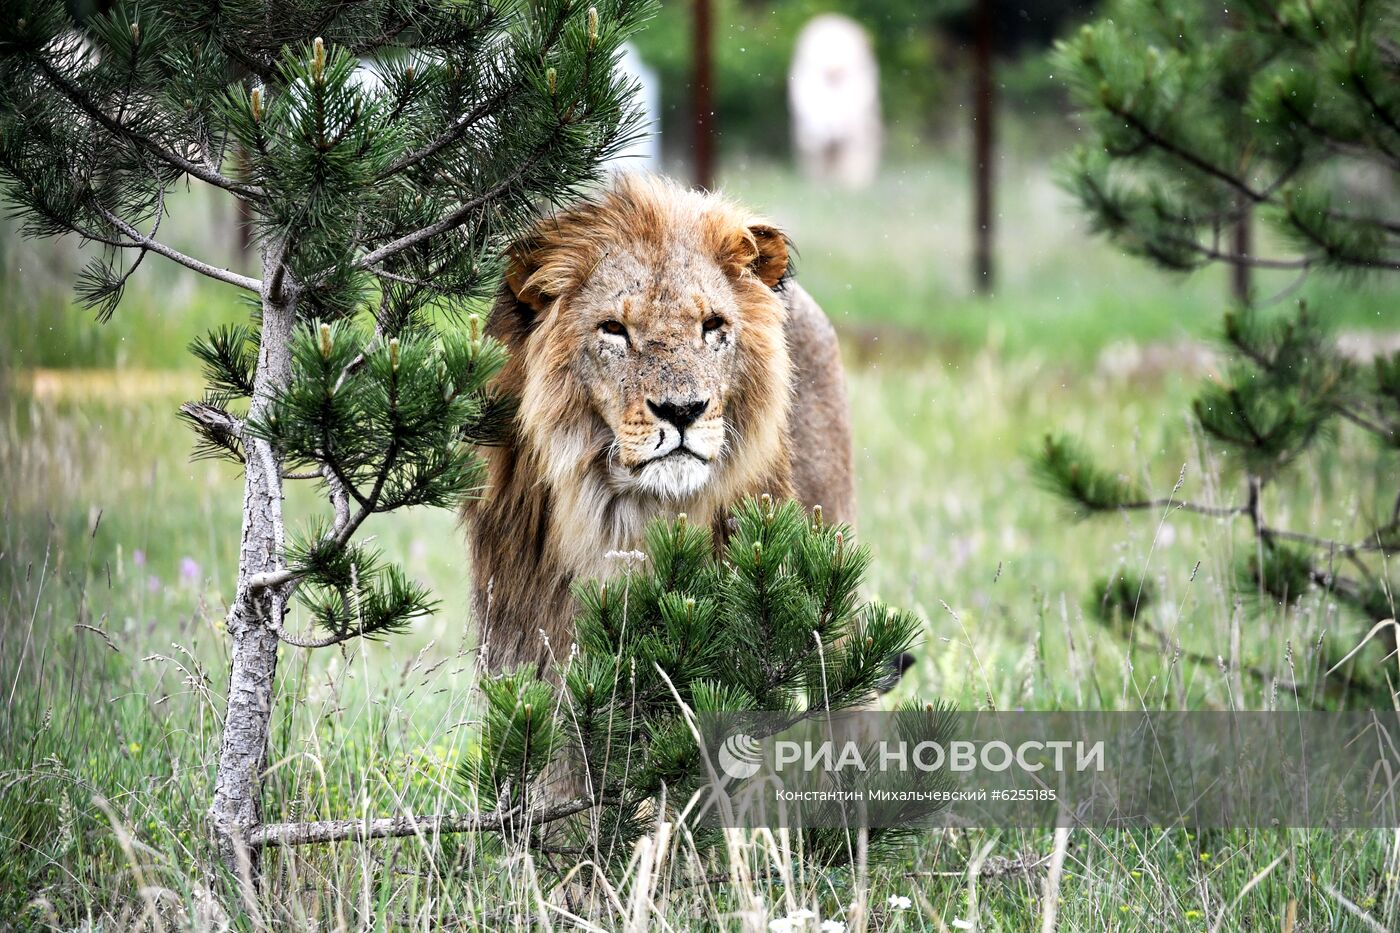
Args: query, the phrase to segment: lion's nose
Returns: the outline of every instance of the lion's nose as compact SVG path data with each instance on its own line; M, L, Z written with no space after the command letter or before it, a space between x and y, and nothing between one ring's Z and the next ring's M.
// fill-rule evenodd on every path
M650 410L659 418L672 424L679 430L684 430L694 423L704 412L708 406L708 399L680 402L668 400L660 402L648 400L647 404Z

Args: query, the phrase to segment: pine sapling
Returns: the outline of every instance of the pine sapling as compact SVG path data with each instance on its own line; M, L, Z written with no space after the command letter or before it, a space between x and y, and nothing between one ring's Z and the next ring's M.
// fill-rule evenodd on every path
M764 497L743 502L734 512L732 530L717 556L710 529L690 522L684 514L649 527L645 557L616 578L579 584L576 651L563 653L546 678L527 668L485 681L486 723L481 744L463 764L460 775L467 791L499 808L507 799L523 813L538 812L545 800L576 794L596 806L561 826L523 825L522 842L545 852L562 847L592 853L600 867L625 861L662 813L675 816L697 798L708 802L714 792L694 716L764 712L770 730L869 703L889 675L891 661L907 650L920 627L915 615L860 600L859 588L871 558L868 547L852 543L848 526L825 524L819 508L808 516L798 504ZM803 829L804 849L813 860L827 863L849 856L853 848L844 833ZM903 725L934 741L943 738L941 721L931 722L923 708L909 707ZM904 838L898 826L869 830L872 846ZM696 829L698 845L719 840Z

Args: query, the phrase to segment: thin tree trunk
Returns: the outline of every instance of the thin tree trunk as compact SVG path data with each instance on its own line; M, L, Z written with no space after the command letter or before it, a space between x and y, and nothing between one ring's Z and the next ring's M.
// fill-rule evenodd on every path
M256 575L280 570L284 535L280 454L264 441L250 438L245 440L246 460L242 533L237 591L226 620L233 647L224 727L209 818L222 862L241 877L256 877L257 853L245 844L261 821L260 804L262 777L268 745L280 628L286 608L279 588L253 588L249 581ZM291 371L291 339L295 316L295 298L278 286L273 249L264 249L261 341L249 416L265 411L277 390L289 383Z
M988 294L994 289L993 201L994 191L995 130L994 35L995 22L994 0L977 0L974 17L973 64L973 105L972 109L974 214L973 287L977 293Z

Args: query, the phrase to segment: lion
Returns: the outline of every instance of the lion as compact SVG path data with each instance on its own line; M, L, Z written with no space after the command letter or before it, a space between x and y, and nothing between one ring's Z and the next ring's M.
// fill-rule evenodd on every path
M485 329L511 351L494 387L517 402L513 420L500 444L485 449L487 488L465 511L472 560L474 605L486 667L496 671L530 663L544 670L556 652L566 656L573 639L573 582L617 573L616 553L639 549L648 522L680 513L711 526L722 542L730 509L743 498L765 494L821 506L828 519L853 524L855 517L851 433L837 336L822 309L791 278L789 239L777 227L721 195L688 190L655 175L622 175L607 189L542 221L508 249L506 274Z

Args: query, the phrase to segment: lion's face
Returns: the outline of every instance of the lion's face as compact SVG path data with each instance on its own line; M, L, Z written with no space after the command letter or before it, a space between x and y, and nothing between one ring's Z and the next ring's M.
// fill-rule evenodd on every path
M521 430L545 462L546 477L556 489L578 490L584 473L610 494L679 504L724 484L750 481L775 455L787 417L789 367L783 330L784 308L772 289L787 269L787 242L775 228L744 215L727 201L650 179L630 179L602 197L545 222L514 251L507 281L517 300L517 317L504 335L513 346L512 366L519 366Z
M642 258L626 253L604 259L571 305L563 336L572 347L575 378L586 387L592 408L611 435L608 472L615 489L646 492L668 500L683 499L704 487L725 455L727 398L735 381L735 370L747 323L727 277L714 258L685 251L660 269L648 270Z

